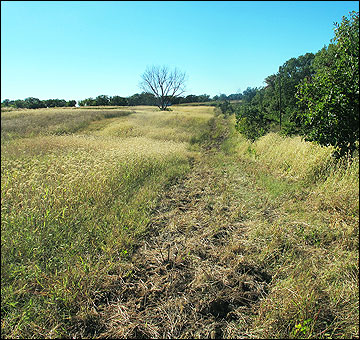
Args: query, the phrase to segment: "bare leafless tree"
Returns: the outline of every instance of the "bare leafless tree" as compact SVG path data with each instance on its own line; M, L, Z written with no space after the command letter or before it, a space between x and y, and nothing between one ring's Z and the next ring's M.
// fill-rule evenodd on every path
M142 76L142 81L140 82L140 86L145 92L149 92L154 94L158 101L158 107L162 110L166 110L172 99L179 96L185 92L185 86L186 74L183 72L181 72L175 68L173 71L170 71L168 67L164 66L151 66L153 67L148 67Z

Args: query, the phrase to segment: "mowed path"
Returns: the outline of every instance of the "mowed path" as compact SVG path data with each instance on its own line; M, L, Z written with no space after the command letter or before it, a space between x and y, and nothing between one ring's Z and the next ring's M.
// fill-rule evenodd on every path
M147 233L132 258L107 293L99 296L97 308L101 322L104 326L103 332L96 335L102 338L249 338L252 336L247 333L261 297L265 296L271 277L265 270L247 260L246 231L252 225L248 217L250 212L256 211L260 214L269 210L264 198L255 190L249 177L243 174L240 163L235 162L233 158L224 156L216 147L201 151L193 161L192 168L187 177L171 187L161 200L155 211Z

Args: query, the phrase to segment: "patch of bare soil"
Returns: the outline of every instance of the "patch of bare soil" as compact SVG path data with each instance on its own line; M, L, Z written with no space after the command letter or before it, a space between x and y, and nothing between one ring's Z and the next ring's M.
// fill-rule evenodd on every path
M245 254L245 245L242 241L246 232L246 218L242 215L241 204L229 195L227 188L231 181L227 176L214 173L204 160L196 163L187 178L169 190L161 201L153 218L147 235L142 241L124 272L120 274L107 294L98 297L96 303L97 320L101 320L103 331L94 337L106 338L252 338L248 330L260 300L267 293L267 286L272 278L262 269L247 261Z

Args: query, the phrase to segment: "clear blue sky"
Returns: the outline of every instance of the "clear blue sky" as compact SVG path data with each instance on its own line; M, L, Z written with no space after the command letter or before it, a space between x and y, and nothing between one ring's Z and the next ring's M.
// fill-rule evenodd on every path
M1 99L23 99L27 97L35 97L43 100L53 98L78 100L103 94L126 96L142 92L138 86L141 75L148 65L165 65L185 71L188 77L186 94L208 94L212 96L222 93L229 94L244 91L248 86L255 87L262 86L265 77L276 72L286 60L310 52L314 53L329 43L333 36L334 22L338 22L352 10L359 10L359 1L143 1L1 1Z

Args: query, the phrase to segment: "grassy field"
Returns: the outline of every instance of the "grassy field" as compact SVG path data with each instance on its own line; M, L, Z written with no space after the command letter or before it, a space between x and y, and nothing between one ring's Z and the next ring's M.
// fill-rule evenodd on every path
M56 336L66 334L72 316L91 309L92 300L115 267L130 254L139 235L146 229L151 212L166 186L180 178L189 168L188 140L199 131L212 115L205 109L189 113L185 108L170 115L161 114L152 108L138 108L135 113L128 110L87 110L65 109L29 110L2 114L2 148L1 152L2 200L2 334L12 337ZM179 123L178 114L182 117Z
M70 108L8 111L1 113L1 277L2 338L292 338L358 338L358 264L359 168L358 157L337 162L331 159L332 148L323 148L303 141L299 138L287 138L271 133L251 144L234 130L234 118L214 114L214 107L180 105L164 113L152 107Z
M325 148L303 141L299 138L287 138L271 133L251 144L239 135L234 135L234 140L228 139L226 148L234 149L244 165L246 173L252 173L256 184L265 195L261 199L270 202L261 217L258 210L251 219L247 242L254 262L268 270L272 277L269 294L261 301L257 316L252 324L252 331L261 338L359 338L359 290L359 241L359 156L336 162L331 159L332 147Z

